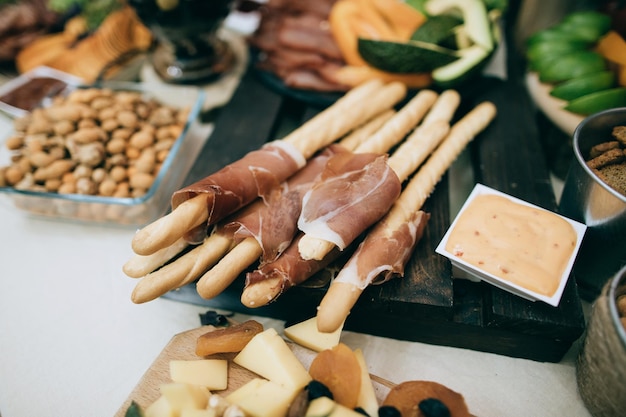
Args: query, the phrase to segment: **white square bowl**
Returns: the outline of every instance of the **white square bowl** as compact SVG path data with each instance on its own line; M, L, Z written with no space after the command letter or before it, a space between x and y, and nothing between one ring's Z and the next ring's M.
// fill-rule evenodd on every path
M558 306L565 286L567 282L586 229L585 225L567 218L551 211L544 209L481 184L476 184L474 188L456 216L450 227L437 247L436 252L446 257L451 261L452 265L468 274L469 279L481 280L531 301L542 301L553 306ZM558 286L552 295L542 294L493 274L481 268L445 249L451 234L465 211L478 196L487 194L496 195L509 199L512 203L538 210L563 219L571 225L576 235L576 244L558 281Z

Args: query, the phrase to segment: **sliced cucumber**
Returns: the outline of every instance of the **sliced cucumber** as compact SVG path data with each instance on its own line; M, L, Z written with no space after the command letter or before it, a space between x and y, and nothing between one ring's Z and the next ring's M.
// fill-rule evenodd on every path
M615 74L611 71L602 71L600 72L592 73L577 77L559 84L554 87L549 93L554 97L569 101L591 93L608 89L615 85Z
M606 69L606 64L602 56L595 52L583 50L569 53L563 55L558 58L553 60L540 71L539 77L542 82L551 83L561 82L588 74L602 71Z
M565 110L582 115L588 115L611 108L622 107L626 106L626 88L613 88L611 89L603 90L580 97L569 102L564 108Z

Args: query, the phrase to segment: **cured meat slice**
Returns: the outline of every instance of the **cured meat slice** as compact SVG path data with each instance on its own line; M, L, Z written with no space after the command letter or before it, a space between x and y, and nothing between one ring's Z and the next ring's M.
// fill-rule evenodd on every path
M263 252L262 262L269 262L275 260L278 255L288 247L297 231L296 223L301 210L302 197L322 172L328 160L339 153L351 153L339 145L331 145L309 160L307 165L281 185L276 187L264 197L264 199L236 214L225 223L225 230L233 230L233 236L237 239L243 239L247 237L254 237L262 248Z
M172 197L172 206L173 210L185 201L190 199L199 194L207 194L208 217L205 225L212 225L250 203L257 198L265 195L304 166L306 161L300 152L290 144L278 140L267 144L260 149L250 152L242 158L226 166L220 170L174 193ZM204 224L187 233L185 237L191 243L200 243L206 235L207 228Z
M336 158L329 162L320 180L304 195L302 212L298 220L298 228L309 236L331 242L342 250L370 226L380 219L390 208L401 193L401 182L396 174L387 164L387 155L369 154L359 154L364 159L369 158L370 162L365 165L358 165L359 161ZM343 164L353 164L354 170L346 170ZM338 176L337 172L346 172Z
M384 219L371 231L333 281L339 283L349 283L363 290L370 284L381 284L396 276L403 276L406 265L412 254L416 244L421 238L431 215L422 211L416 211L408 222L400 224L398 228L391 228Z
M260 297L256 294L247 294L247 298L242 298L242 302L249 307L259 307L275 300L284 292L293 286L301 284L316 273L322 270L341 255L341 251L337 248L333 249L323 260L306 260L300 257L297 244L301 234L295 238L293 243L274 261L259 266L259 268L246 274L245 289L253 289L258 283L265 283L266 285L261 286L263 293ZM272 283L268 287L267 283Z

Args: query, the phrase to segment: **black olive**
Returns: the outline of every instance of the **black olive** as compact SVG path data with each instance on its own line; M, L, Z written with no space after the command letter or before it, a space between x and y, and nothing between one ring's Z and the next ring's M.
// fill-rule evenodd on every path
M309 402L313 400L320 397L327 397L331 399L334 399L331 391L323 383L319 382L321 381L311 380L307 386Z
M388 406L383 406L379 407L378 414L379 417L401 417L401 414L398 409L393 406L390 406L386 405Z
M357 407L353 410L356 412L362 415L369 417L369 414L361 407Z
M429 398L421 401L418 406L420 410L424 415L426 417L450 417L450 412L448 408L444 403L437 399L433 398Z

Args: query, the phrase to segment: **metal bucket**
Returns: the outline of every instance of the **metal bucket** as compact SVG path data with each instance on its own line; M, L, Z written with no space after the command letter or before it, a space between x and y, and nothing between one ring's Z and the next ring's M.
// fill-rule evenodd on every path
M587 229L577 258L573 268L572 274L578 284L581 296L588 300L593 300L601 291L606 282L620 270L626 263L626 197L606 184L596 176L585 163L591 146L613 139L611 134L613 127L626 124L626 108L615 108L591 115L580 123L573 134L573 149L575 154L566 178L558 209L560 214L587 225Z

